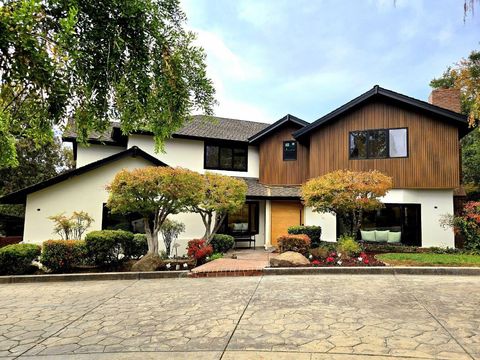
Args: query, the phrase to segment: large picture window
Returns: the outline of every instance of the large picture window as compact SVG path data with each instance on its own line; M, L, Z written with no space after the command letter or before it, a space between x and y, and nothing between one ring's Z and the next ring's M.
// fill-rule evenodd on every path
M400 128L398 129L385 129L358 131L352 131L349 135L349 151L350 159L371 159L408 157L408 132L406 128Z
M205 143L204 158L204 168L207 169L228 170L233 171L247 171L247 163L248 149L246 145L238 145L226 143L225 144L211 143Z

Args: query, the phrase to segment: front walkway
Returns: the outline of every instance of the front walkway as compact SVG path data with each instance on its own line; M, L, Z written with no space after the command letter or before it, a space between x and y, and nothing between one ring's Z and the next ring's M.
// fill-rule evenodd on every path
M245 276L258 275L262 275L262 270L269 265L270 258L276 256L277 254L258 248L256 249L244 249L232 250L225 254L223 258L212 261L193 269L191 274L195 277L212 277L236 275Z
M0 286L0 357L8 358L73 359L269 359L349 360L372 359L480 359L479 277L429 276L370 276L326 275L322 276L279 276L195 279L185 278L179 279L13 284Z

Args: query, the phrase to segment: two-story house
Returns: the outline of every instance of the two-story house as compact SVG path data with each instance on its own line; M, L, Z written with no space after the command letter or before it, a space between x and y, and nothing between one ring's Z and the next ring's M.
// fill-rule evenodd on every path
M451 230L442 228L439 221L442 214L451 214L454 210L454 190L460 186L460 152L459 139L469 131L466 117L460 114L460 93L450 90L434 90L429 103L376 86L370 90L312 123L288 115L272 124L221 118L210 120L197 116L165 142L165 152L155 153L152 134L138 133L123 137L117 123L105 134L92 134L89 147L77 146L75 132L64 133L64 141L72 142L77 166L74 170L1 198L2 203L26 203L24 241L40 243L53 237L53 223L47 218L55 214L84 210L95 219L90 230L117 227L138 227L138 216L122 217L110 215L105 205L108 195L105 187L121 168L136 168L149 165L183 167L200 172L210 171L243 178L248 186L247 202L242 210L228 216L223 231L229 232L244 231L256 235L256 245L268 247L276 244L276 240L289 226L300 224L322 226L322 240L334 241L341 230L334 215L316 213L302 204L299 194L299 186L309 179L339 169L363 170L378 169L393 178L393 189L384 197L385 209L367 215L364 226L368 228L388 228L401 232L402 242L413 245L454 247L454 235ZM174 216L186 224L186 230L179 238L184 243L203 234L203 224L198 214L185 213Z

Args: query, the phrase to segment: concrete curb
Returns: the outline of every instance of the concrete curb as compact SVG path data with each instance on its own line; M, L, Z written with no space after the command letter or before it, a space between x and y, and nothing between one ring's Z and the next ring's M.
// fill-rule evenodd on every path
M105 280L136 280L149 279L176 278L187 277L189 271L179 270L181 271L166 271L144 272L117 272L95 273L58 274L34 275L22 275L0 276L0 284L17 283L55 282L76 281L90 281L94 280L98 281Z
M480 267L302 267L280 268L264 268L263 273L265 275L318 275L337 274L360 275L445 275L468 276L480 276Z

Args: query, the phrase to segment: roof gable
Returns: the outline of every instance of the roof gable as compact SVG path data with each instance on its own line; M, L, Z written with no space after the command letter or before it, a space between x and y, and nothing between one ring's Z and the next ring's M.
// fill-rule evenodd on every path
M75 169L65 172L54 177L4 196L0 198L0 204L17 204L24 203L28 194L38 191L66 180L93 170L118 160L129 156L134 157L140 157L158 166L169 166L148 153L135 146L134 146L126 150Z
M372 89L366 92L317 120L294 133L294 137L298 139L303 138L314 130L319 128L336 120L342 115L370 101L375 100L389 101L401 106L417 111L427 113L434 116L440 120L448 122L459 128L461 136L465 135L469 130L468 125L468 121L466 116L441 107L436 106L424 101L413 98L375 85Z
M310 124L309 123L290 114L288 114L283 117L252 136L248 139L250 143L254 144L258 143L274 131L284 125L284 124L291 123L301 126L302 128Z

